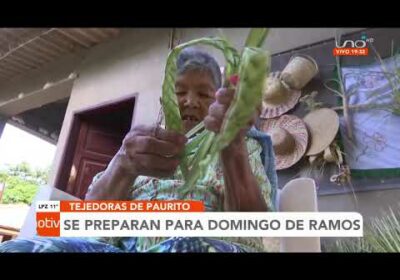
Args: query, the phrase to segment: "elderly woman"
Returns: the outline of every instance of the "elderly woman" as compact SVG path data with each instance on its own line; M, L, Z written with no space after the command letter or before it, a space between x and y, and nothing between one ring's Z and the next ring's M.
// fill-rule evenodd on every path
M169 200L178 199L177 189L183 184L182 175L178 168L179 160L178 156L183 150L186 143L191 140L180 134L165 130L157 125L151 126L138 125L127 134L120 149L105 171L95 176L86 196L86 200ZM255 109L253 121L243 128L231 144L222 151L220 157L208 167L205 177L199 180L194 190L187 195L187 199L204 201L206 211L274 211L276 177L272 147L269 137L251 127L256 119L259 112ZM124 238L49 238L17 239L0 246L0 251L60 252L242 252L265 251L261 238L181 238L128 237ZM221 74L219 64L207 53L193 49L187 49L181 53L177 61L178 73L175 87L181 115L186 132L202 121L207 129L218 133L225 114L235 94L235 89L221 88Z

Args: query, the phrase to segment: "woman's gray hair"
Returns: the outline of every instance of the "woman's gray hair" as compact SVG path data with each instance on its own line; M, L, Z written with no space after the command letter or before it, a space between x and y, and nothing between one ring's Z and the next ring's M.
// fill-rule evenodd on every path
M221 71L219 66L216 60L212 56L205 52L194 48L187 48L182 51L178 57L177 62L177 74L180 75L190 70L195 70L206 71L210 74L217 89L221 87L222 79Z

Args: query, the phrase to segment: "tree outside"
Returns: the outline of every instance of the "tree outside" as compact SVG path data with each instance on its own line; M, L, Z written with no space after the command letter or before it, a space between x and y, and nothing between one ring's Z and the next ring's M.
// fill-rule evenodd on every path
M44 169L32 168L27 162L23 162L16 165L9 166L4 170L0 171L0 186L3 185L3 189L2 196L0 193L0 203L5 204L25 204L30 205L36 194L38 190L40 185L46 184L48 177L50 167Z

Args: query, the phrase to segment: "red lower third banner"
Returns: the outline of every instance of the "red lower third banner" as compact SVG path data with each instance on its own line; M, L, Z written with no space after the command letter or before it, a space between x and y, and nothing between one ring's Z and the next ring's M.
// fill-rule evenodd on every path
M37 234L40 236L44 236L51 237L60 236L60 213L54 212L37 212L36 214L37 230Z
M39 236L44 236L51 237L60 236L60 213L89 213L102 212L106 213L117 212L194 212L204 212L204 205L202 201L188 201L172 200L170 201L44 201L36 203L36 210L37 232Z
M366 48L334 48L333 51L333 56L367 56L369 52L367 51L370 49Z
M63 212L204 212L204 205L202 201L188 201L173 200L169 201L60 201L60 211Z

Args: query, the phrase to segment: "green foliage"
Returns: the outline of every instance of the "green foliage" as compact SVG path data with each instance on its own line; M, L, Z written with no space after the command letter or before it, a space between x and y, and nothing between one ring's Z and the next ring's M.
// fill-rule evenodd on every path
M17 177L26 181L34 182L39 185L44 184L47 182L50 169L50 167L48 167L44 169L38 169L40 168L33 169L27 162L23 162L13 166L8 167L7 173L8 175Z
M400 226L399 213L395 213L390 209L380 218L375 218L364 228L364 237L360 238L345 239L338 241L332 246L328 247L326 251L331 252L379 252L384 253L393 252L400 253Z
M10 166L7 170L0 172L0 184L4 184L5 188L2 197L1 203L6 204L19 204L17 203L31 204L38 190L39 186L45 184L47 181L49 172L49 168L43 169L33 169L27 162L23 162L14 166Z
M7 204L16 204L18 203L31 204L32 201L35 195L38 190L38 185L33 182L26 181L17 177L8 175L4 173L0 173L0 182L5 183L6 188L5 189L2 198L2 203Z

